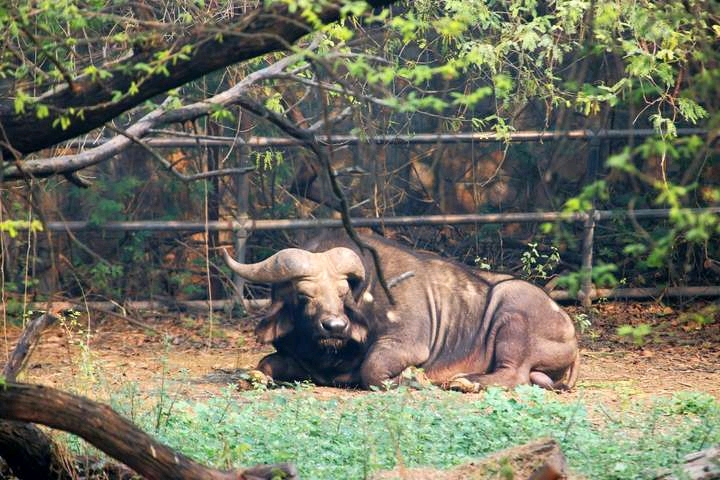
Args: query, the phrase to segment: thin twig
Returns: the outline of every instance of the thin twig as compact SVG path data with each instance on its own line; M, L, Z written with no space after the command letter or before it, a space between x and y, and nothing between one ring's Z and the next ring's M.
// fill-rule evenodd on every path
M237 102L241 107L262 118L266 119L289 135L303 142L317 157L328 176L333 191L339 202L339 209L344 229L361 251L369 251L372 257L379 282L385 293L390 303L394 305L394 299L385 280L379 256L377 250L360 239L352 226L349 211L347 200L334 174L331 163L324 150L319 144L314 134L293 124L283 117L251 99L244 97L240 97Z
M246 174L255 170L254 166L239 168L230 168L214 170L190 175L186 175L174 168L174 165L152 148L144 141L128 132L113 126L110 124L106 124L106 128L129 139L134 143L142 148L163 165L168 170L184 182L190 182L198 180L221 176L230 175Z

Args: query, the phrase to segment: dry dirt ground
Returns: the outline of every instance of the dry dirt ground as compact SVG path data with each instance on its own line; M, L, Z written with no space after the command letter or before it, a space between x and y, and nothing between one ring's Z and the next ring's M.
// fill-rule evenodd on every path
M216 313L212 319L180 313L147 313L133 316L134 320L142 322L146 328L119 316L94 312L76 319L66 321L46 331L37 347L32 353L20 380L83 393L100 400L136 381L140 395L154 396L159 388L182 397L201 399L219 393L233 376L227 373L241 367L252 367L271 348L255 343L251 326L241 319L227 319L226 315ZM577 389L565 396L570 400L580 397L586 401L601 400L610 403L686 390L707 392L720 400L720 301L695 301L680 305L669 306L656 303L605 303L597 305L587 312L578 307L566 306L572 316L585 314L591 325L581 334L582 362ZM6 321L0 326L0 364L4 363L22 330ZM616 333L619 325L630 325L636 327L642 324L652 326L652 332L644 338L642 346ZM318 396L361 394L330 388L316 388Z

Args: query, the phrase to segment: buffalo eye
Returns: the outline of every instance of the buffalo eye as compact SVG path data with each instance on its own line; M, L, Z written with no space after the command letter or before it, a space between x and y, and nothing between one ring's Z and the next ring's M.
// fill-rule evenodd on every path
M348 282L349 286L353 293L355 293L362 284L362 280L356 277L350 277L349 279L348 277Z
M297 297L298 303L304 305L308 304L310 300L310 296L307 295L302 293L298 293L296 297Z

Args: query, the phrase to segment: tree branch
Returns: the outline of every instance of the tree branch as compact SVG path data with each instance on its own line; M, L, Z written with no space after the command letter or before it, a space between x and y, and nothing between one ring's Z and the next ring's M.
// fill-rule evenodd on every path
M230 168L214 170L190 175L186 175L174 168L173 164L148 145L141 139L123 130L107 125L108 128L120 135L127 137L135 144L142 148L167 169L182 181L187 183L193 181L221 176L230 175L246 174L255 170L254 166L239 168Z
M0 386L0 418L14 421L38 423L78 435L114 458L120 460L141 475L149 479L202 479L217 480L268 479L294 479L298 476L295 467L289 464L256 467L246 470L222 471L206 467L158 442L107 406L88 399L43 386L11 383Z
M13 150L23 155L41 150L99 127L120 114L157 95L196 79L221 68L266 54L273 51L284 50L315 28L299 11L291 13L283 2L267 3L243 16L232 18L211 28L206 25L199 25L180 38L173 46L173 52L190 52L182 56L178 55L164 66L163 72L150 75L133 67L139 64L151 65L157 63L156 50L140 50L117 64L103 66L111 76L102 79L87 75L72 79L72 88L60 88L38 98L38 102L48 107L49 116L40 119L32 105L17 113L11 100L0 102L0 123L3 133L0 143L0 155L7 159ZM317 13L317 20L326 24L338 20L343 2L330 2ZM57 125L61 116L68 117L73 112L70 124L62 128ZM367 1L373 7L390 5L394 0L380 1ZM140 86L138 93L130 94L131 86ZM122 92L118 99L117 92Z
M285 68L297 61L303 54L299 54L286 57L271 65L248 75L234 86L225 91L205 100L172 110L165 110L168 103L168 98L156 109L150 112L125 130L123 134L114 137L101 145L76 154L20 161L5 164L0 175L4 180L11 180L32 177L45 177L74 172L94 165L111 158L135 143L136 140L141 139L157 126L172 123L179 123L212 113L217 106L228 106L237 103L237 99L255 83L275 76Z
M22 334L15 347L11 355L9 360L2 371L2 375L7 382L14 382L22 369L31 351L39 339L41 334L47 328L57 322L58 316L48 312L41 315L29 322L23 330Z
M333 191L339 202L339 208L344 228L353 242L362 250L369 251L372 257L379 282L391 304L394 304L394 299L386 282L377 251L372 247L363 242L358 236L351 223L347 200L340 186L328 156L312 131L302 129L293 124L280 115L268 109L262 105L248 98L242 97L237 100L241 107L262 118L266 119L291 136L304 142L307 147L315 154L326 172L332 187Z

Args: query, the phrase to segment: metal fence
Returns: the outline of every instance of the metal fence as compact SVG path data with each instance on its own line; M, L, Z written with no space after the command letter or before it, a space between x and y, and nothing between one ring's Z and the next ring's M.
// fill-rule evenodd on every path
M530 223L557 221L583 223L581 256L582 260L581 275L582 282L578 298L583 305L589 305L593 299L604 297L622 298L672 296L720 296L720 287L633 288L597 290L591 285L595 228L597 223L619 218L667 218L671 211L666 209L644 209L631 211L616 211L594 210L584 213L544 212L404 216L380 218L352 218L351 222L354 227L479 224ZM541 142L565 139L585 140L589 143L586 178L587 183L594 181L600 169L599 147L602 141L615 139L642 138L657 135L654 130L570 130L566 131L531 131L513 132L500 136L494 133L387 135L368 137L341 135L316 137L321 144L337 146L370 143L381 145L448 143ZM108 231L146 231L181 232L234 231L236 251L242 258L248 236L254 231L340 228L343 222L335 219L292 219L258 220L247 218L247 212L239 211L234 220L201 222L149 221L114 222L96 225L85 222L50 222L44 227L53 231L101 230ZM289 138L266 137L234 138L207 136L168 136L168 132L162 131L163 137L146 140L149 145L156 148L227 146L282 147L302 146L302 142ZM700 129L679 129L677 135L707 135L707 131ZM704 211L720 215L720 207L692 210L695 214ZM551 292L553 297L560 299L570 298L568 292ZM103 142L100 140L84 146L92 146Z
M382 226L389 227L431 225L528 223L557 221L583 223L582 250L582 285L577 298L585 305L589 305L594 298L629 298L667 296L720 296L720 287L625 288L596 290L592 285L592 257L595 225L599 222L631 217L638 219L647 218L667 218L670 214L670 209L644 209L631 211L596 210L588 213L544 212L403 216L380 218L351 218L351 224L355 227L371 227ZM237 251L242 251L249 236L256 231L315 229L342 228L342 221L338 219L297 219L257 220L247 218L239 220L200 222L152 221L111 222L100 225L94 225L87 222L48 222L44 227L55 232L88 230L105 231L146 231L181 232L231 231L235 233ZM706 209L687 209L693 213L709 212L720 215L720 206ZM570 299L569 292L557 291L551 293L554 298L564 300Z

